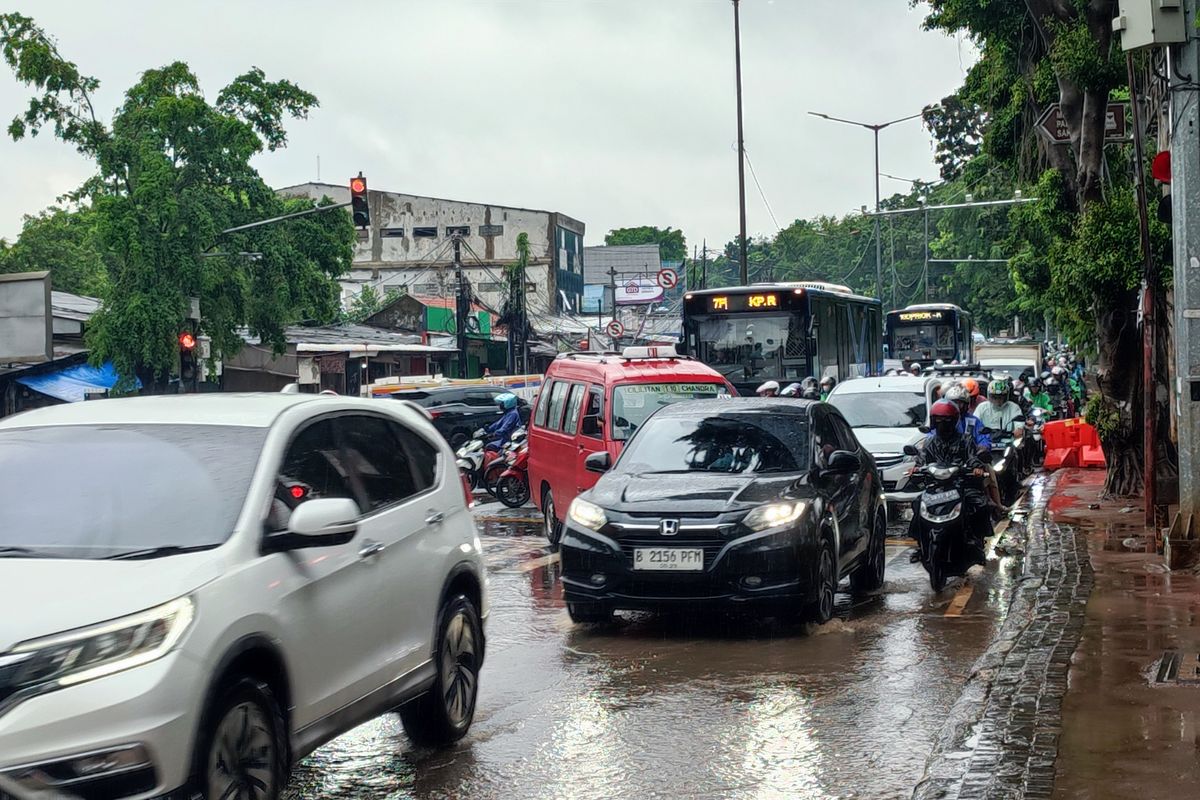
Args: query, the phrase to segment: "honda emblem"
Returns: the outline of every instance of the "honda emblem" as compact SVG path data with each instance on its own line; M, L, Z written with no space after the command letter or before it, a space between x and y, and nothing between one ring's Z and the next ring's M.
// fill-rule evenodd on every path
M680 523L678 519L663 519L660 523L660 533L664 536L675 536L679 531Z

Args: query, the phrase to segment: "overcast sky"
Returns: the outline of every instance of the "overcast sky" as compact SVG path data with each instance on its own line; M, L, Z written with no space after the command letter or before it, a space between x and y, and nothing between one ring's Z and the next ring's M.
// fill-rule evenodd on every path
M102 81L98 108L112 110L141 70L183 59L197 72L209 97L252 64L274 78L287 77L318 96L322 106L307 120L292 122L289 148L259 157L257 166L269 184L283 186L318 178L340 183L362 169L372 187L448 198L561 211L587 223L586 244L600 244L610 228L645 224L683 228L690 243L719 247L738 233L732 6L728 0L176 0L167 1L17 0L15 6L57 37L62 53ZM924 8L910 9L908 0L741 0L746 148L779 224L819 214L843 214L874 201L871 133L807 116L808 110L879 123L915 112L955 90L975 55L970 43L921 30ZM36 140L0 140L0 161L7 190L0 194L0 237L14 238L23 214L36 212L91 174L89 164L45 132ZM881 170L907 178L935 179L930 139L918 120L883 132ZM5 67L0 79L0 122L22 111L29 95ZM773 234L776 225L747 173L748 225L751 235ZM884 178L884 196L907 186Z

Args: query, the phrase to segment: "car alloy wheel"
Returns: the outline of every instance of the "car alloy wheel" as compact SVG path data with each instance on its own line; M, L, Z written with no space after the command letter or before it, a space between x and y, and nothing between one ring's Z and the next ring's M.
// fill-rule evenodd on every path
M501 476L496 487L496 496L506 507L517 508L526 504L529 499L529 488L526 480L516 475Z
M465 727L472 719L478 688L478 642L472 621L468 619L466 609L460 608L455 612L448 625L442 642L440 668L442 677L441 686L447 716L454 728Z
M235 800L275 800L279 795L283 778L282 717L267 687L255 681L244 679L233 685L216 708L215 723L208 738L207 753L203 767L205 798Z
M837 576L832 546L829 542L825 542L821 545L815 577L816 581L815 591L816 595L809 608L807 616L809 621L819 624L824 624L832 618L834 610L834 604L837 582Z

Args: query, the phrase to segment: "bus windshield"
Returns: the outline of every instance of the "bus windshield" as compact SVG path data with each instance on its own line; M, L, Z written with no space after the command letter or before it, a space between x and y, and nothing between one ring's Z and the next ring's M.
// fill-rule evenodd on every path
M790 315L723 316L698 317L696 328L697 343L700 360L732 380L747 380L759 377L777 377L784 374L782 359L791 321Z
M907 325L894 328L892 336L895 348L891 357L905 361L928 361L938 359L949 361L958 358L958 348L956 343L955 328L949 325Z

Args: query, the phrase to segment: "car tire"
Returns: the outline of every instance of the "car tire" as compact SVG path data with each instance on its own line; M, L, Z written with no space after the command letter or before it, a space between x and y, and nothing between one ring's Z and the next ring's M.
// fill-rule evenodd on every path
M822 626L833 617L834 601L838 580L836 558L832 543L827 539L823 539L813 577L815 597L808 604L804 613L805 620Z
M469 598L460 594L447 599L439 610L434 662L436 674L433 686L419 697L400 707L399 714L404 728L412 743L426 747L446 747L456 742L466 734L472 722L477 700L483 647L482 630L477 609Z
M555 502L551 490L546 489L542 495L543 532L551 545L557 545L561 539L562 531L562 524L557 520Z
M251 796L265 800L276 800L281 794L288 775L288 741L286 723L279 704L269 686L255 679L243 677L232 681L225 686L207 713L199 736L194 765L196 787L201 797L210 798ZM238 784L246 788L246 795L237 789Z
M566 605L569 617L575 624L602 624L611 622L614 610L611 606L603 603L593 603L569 601Z
M886 565L886 519L883 513L877 511L866 553L862 562L851 575L851 589L856 594L864 594L878 591L884 585Z

